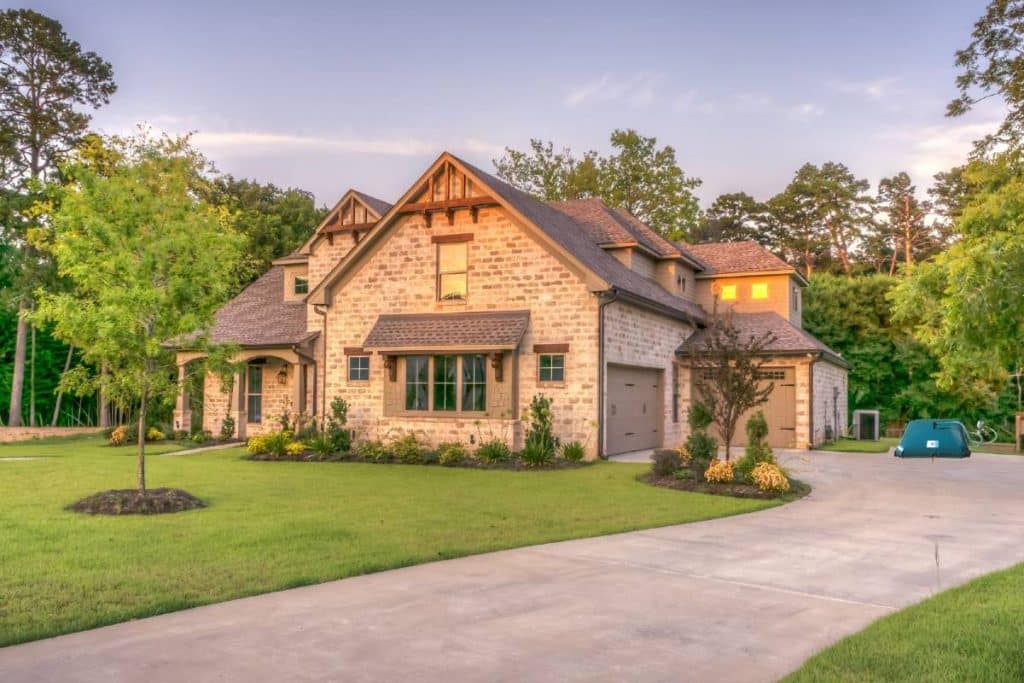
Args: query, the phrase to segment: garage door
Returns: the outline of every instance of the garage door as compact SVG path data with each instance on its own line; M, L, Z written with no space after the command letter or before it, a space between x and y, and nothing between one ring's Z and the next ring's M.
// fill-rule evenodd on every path
M607 445L606 450L609 455L653 448L662 446L663 401L662 370L625 366L609 365L607 375L608 398L606 412Z
M780 367L778 368L763 368L761 372L765 384L771 382L775 385L767 402L743 414L738 421L733 445L741 446L746 444L746 421L759 410L763 411L769 428L767 440L769 445L774 448L791 448L795 446L796 404L795 367Z

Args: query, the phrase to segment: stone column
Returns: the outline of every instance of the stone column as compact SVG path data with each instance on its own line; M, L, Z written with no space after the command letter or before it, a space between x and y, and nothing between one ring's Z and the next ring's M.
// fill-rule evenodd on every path
M230 412L235 421L235 434L238 439L246 439L246 427L247 419L245 393L245 388L244 384L246 368L244 364L241 369L236 373L232 385L230 401Z
M291 367L291 401L293 411L297 414L304 413L303 407L304 401L304 389L302 381L302 372L303 366L301 362L290 363Z
M187 431L191 431L191 412L186 384L187 372L187 363L178 364L178 392L175 409L173 413L173 420L175 432L179 430Z

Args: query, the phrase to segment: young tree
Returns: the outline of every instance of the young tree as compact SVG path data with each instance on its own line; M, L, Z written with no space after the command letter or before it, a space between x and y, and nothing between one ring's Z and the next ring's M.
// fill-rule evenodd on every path
M747 411L767 401L774 387L774 383L761 380L761 370L769 358L763 354L776 338L773 333L752 334L743 332L735 323L731 308L720 314L716 298L707 327L702 332L699 348L695 350L691 359L695 386L702 401L713 417L725 445L726 460L730 458L730 449L741 416Z
M91 118L81 111L82 107L97 108L106 103L115 90L111 66L94 53L84 51L78 43L70 39L58 22L30 9L0 11L0 190L14 206L5 217L4 231L6 239L24 252L20 276L14 284L19 312L8 424L20 426L28 331L27 314L31 306L31 290L40 285L47 264L28 242L27 233L39 221L30 211L42 183L54 179L60 162L80 141Z
M189 148L187 138L136 139L122 142L123 160L114 171L103 174L81 163L66 168L70 181L53 220L53 235L39 246L54 256L59 272L73 284L72 293L40 292L36 319L53 323L56 336L80 349L94 368L106 364L105 388L121 404L138 403L138 491L145 495L145 440L147 408L155 401L173 396L177 388L173 355L161 344L182 335L208 329L217 308L227 299L244 240L232 229L227 212L197 198L196 180L205 170L205 160ZM68 374L64 383L80 390L93 391L101 380L82 366Z
M698 227L691 231L690 240L695 243L708 242L729 242L753 240L769 248L777 249L776 238L771 229L772 223L769 219L767 207L744 192L722 194L717 197L705 213L704 219Z
M868 242L875 257L888 257L888 275L895 275L898 259L902 257L908 273L916 261L935 247L937 242L924 220L931 207L930 203L917 200L916 189L907 173L901 172L894 176L882 179L879 183L876 205L883 218L874 223L872 233Z
M610 206L625 209L670 240L685 239L701 220L699 204L693 192L701 183L700 179L687 176L679 166L672 146L657 147L657 138L642 136L634 130L614 130L609 139L614 153L604 157L590 150L577 160L568 148L555 153L553 144L531 139L531 152L523 152L508 148L503 158L494 160L498 177L546 202L597 196Z

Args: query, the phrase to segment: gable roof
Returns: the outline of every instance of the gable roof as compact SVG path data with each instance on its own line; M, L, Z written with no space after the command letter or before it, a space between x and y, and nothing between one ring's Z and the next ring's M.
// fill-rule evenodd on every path
M210 341L217 344L232 343L242 346L289 346L303 343L317 336L318 332L309 332L306 325L307 305L302 301L285 301L284 296L284 267L274 266L221 308L215 315L209 336ZM187 345L189 339L195 339L193 334L180 342Z
M342 205L351 198L361 203L378 220L388 212L392 205L388 202L377 198L350 187L340 198L336 203L325 215L320 223L316 225L312 233L305 243L290 254L275 260L273 264L297 263L307 261L312 246L323 234L323 229L332 222L332 218Z
M796 272L792 266L755 241L743 241L694 244L679 244L680 248L684 249L706 266L701 277L730 274L765 272Z
M757 338L767 333L773 334L776 338L765 348L765 352L770 354L821 353L828 356L831 361L844 367L849 367L848 363L836 352L812 335L775 312L760 312L756 313L732 313L733 323L743 336ZM698 355L702 352L705 338L707 334L706 329L699 329L678 347L677 354L685 356L690 355Z
M586 198L547 203L552 207L570 215L573 219L587 227L594 240L601 246L619 245L623 246L638 245L659 258L678 258L681 254L677 247L623 209L609 207L599 198Z
M525 310L502 311L381 315L363 343L363 349L399 349L404 350L423 349L434 350L455 347L472 347L486 349L516 349L525 332L529 321L529 311Z
M384 215L391 208L392 204L384 200L379 199L357 190L351 189L350 191L368 208L376 214L378 218Z
M356 247L324 277L306 299L311 302L326 301L325 293L375 242L379 241L398 215L402 205L413 198L427 179L444 163L452 163L474 177L474 186L478 185L513 214L535 230L580 269L597 278L591 285L593 291L615 290L639 305L646 305L678 318L698 323L705 319L705 312L695 303L672 294L656 283L630 269L604 250L592 237L594 228L506 183L445 151L438 158Z

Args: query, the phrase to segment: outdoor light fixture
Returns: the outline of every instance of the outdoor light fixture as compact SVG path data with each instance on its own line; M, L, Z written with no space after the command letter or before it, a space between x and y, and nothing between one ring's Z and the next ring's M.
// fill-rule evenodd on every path
M277 376L277 380L280 385L285 385L287 382L287 367L283 365Z

